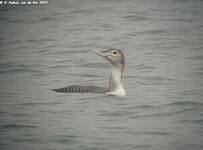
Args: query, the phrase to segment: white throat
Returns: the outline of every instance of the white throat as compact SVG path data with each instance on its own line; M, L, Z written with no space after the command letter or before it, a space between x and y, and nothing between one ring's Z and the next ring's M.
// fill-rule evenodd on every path
M109 92L106 93L110 95L120 96L121 96L121 97L126 95L122 82L122 76L123 70L123 66L121 67L116 66L112 64L112 67L110 79Z

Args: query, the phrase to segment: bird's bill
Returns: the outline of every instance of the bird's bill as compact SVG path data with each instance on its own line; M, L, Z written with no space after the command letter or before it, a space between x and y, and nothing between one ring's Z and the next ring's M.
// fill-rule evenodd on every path
M94 50L94 53L99 56L106 57L108 56L106 52L107 52L108 49L96 49L98 50Z

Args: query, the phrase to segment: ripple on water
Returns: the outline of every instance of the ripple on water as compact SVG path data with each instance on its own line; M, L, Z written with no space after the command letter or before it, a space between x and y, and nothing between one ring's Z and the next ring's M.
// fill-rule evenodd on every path
M17 142L23 142L36 143L42 143L42 140L36 138L26 137L25 138L21 137L17 139L13 139L12 141Z
M7 62L5 63L1 63L0 65L1 71L0 69L0 74L8 74L13 73L11 74L16 73L14 74L19 73L27 73L38 74L43 75L45 72L41 70L35 69L29 69L37 66L39 65L30 65L18 64L18 62Z
M143 31L138 32L138 34L143 34L141 35L145 34L150 35L159 34L163 34L167 32L164 30L145 30Z
M17 73L31 73L43 75L44 73L44 71L31 69L23 68L15 68L13 69L9 69L0 71L0 74L4 74Z
M138 15L127 15L122 17L128 21L132 22L137 21L145 21L149 19L149 18L144 16Z
M68 55L66 56L73 54L79 54L83 53L87 53L90 51L84 50L62 50L58 51L53 51L49 53L54 55L56 54L59 55Z
M70 12L70 14L74 14L74 15L78 14L82 14L82 15L86 14L89 15L94 13L94 11L92 10L74 10Z
M68 144L72 144L76 142L77 142L78 136L72 135L58 135L60 136L56 136L52 138L47 139L50 140L48 141L55 143Z
M139 118L154 117L162 117L167 118L165 117L175 116L179 114L182 114L186 112L194 111L196 109L194 108L186 108L186 109L175 111L171 112L173 111L168 112L164 112L154 113L147 113L145 114L141 113L137 115L130 116L129 118L134 119L135 118Z
M140 131L142 132L138 132L138 134L153 135L156 135L165 136L173 134L171 132L159 131Z
M36 128L38 127L33 125L19 124L6 124L2 126L2 128L7 129L18 129L31 128Z
M191 59L199 61L202 61L203 60L203 56L201 55L197 55L199 56L194 56L189 57L187 58Z
M59 101L55 102L30 102L20 103L20 105L32 106L37 105L46 105L46 106L50 105L54 105L61 104L61 102Z
M106 64L104 63L85 63L77 65L78 67L87 68L108 68Z
M144 109L153 109L158 107L155 105L138 105L134 106L126 107L126 109L130 110L133 109L131 110Z
M50 21L54 19L53 17L45 17L41 18L38 20L39 22L44 21Z
M177 122L186 123L190 123L198 125L201 125L202 127L203 123L203 119L184 119L180 120L175 121Z
M169 103L166 105L177 106L192 106L194 107L199 106L203 106L203 103L192 101L179 101L177 102Z
M82 77L92 77L90 78L95 77L102 77L100 75L92 74L83 73L81 74L74 73L74 74L69 73L68 75Z

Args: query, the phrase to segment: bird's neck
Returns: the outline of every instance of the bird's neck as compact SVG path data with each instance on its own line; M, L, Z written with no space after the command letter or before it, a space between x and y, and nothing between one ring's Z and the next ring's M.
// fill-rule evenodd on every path
M122 78L124 66L120 66L112 65L111 72L110 81L109 90L108 94L113 95L120 96L124 96L126 95L122 82Z

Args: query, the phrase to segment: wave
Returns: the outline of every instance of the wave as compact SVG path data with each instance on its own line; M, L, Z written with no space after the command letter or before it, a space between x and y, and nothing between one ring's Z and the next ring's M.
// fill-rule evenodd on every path
M194 120L190 119L192 120L186 119L181 120L175 121L177 122L190 123L197 124L198 125L202 125L203 123L203 119L196 119Z
M173 133L161 131L140 131L142 132L137 132L141 134L155 135L165 135L163 136L167 135L171 135Z
M133 118L138 118L153 117L167 117L172 116L183 113L190 111L192 111L196 109L194 108L187 108L187 109L171 112L164 112L149 114L144 114L131 116L128 118L133 119L131 118L135 119Z
M27 102L25 103L20 103L20 105L24 105L28 106L29 105L33 106L34 105L54 105L62 103L60 102Z
M192 101L184 101L182 102L178 101L180 102L175 102L167 104L167 105L171 105L171 106L175 105L176 107L176 105L181 106L203 106L203 103L196 102Z
M104 63L85 63L77 65L77 67L88 68L108 68L106 64Z
M14 68L16 69L12 69L4 70L0 71L0 74L4 74L15 73L32 73L43 74L44 72L40 70L27 69L19 68Z
M37 128L37 126L32 125L18 124L5 124L7 125L3 125L2 128L11 129L15 129L28 128Z
M127 15L122 17L128 21L144 21L149 19L150 18L146 17L138 15Z

